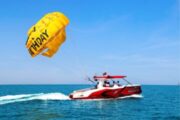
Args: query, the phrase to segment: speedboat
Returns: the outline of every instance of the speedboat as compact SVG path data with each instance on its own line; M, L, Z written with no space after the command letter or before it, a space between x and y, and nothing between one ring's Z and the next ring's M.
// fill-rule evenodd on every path
M86 89L78 90L74 91L68 96L72 99L112 99L124 97L129 96L129 97L133 95L141 95L142 92L141 87L140 85L136 84L132 84L124 78L126 78L126 76L118 75L112 76L108 75L104 75L102 76L96 76L92 77L94 78L93 80L89 79L91 81L96 82L96 83L95 87ZM128 84L124 85L121 85L119 81L119 79L123 80Z

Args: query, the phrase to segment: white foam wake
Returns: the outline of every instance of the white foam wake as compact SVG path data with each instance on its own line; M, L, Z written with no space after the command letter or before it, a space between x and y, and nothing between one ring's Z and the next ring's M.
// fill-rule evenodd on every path
M60 93L40 93L38 94L26 94L16 95L12 95L0 96L0 105L11 103L18 102L33 100L70 100L70 99L67 95Z
M37 94L26 94L16 95L12 95L0 96L0 105L11 103L26 101L35 100L72 100L69 98L70 97L66 95L61 93L41 93ZM117 98L118 99L133 98L142 98L143 96L138 94L136 95L137 94L133 95ZM112 100L110 99L88 99L91 100Z
M144 97L140 94L133 94L135 95L131 95L118 98L118 99L131 98L142 98Z

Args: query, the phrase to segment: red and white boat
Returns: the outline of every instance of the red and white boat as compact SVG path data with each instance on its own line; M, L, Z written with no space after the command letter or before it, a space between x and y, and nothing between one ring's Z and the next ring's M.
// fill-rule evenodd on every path
M93 81L97 83L95 87L93 88L84 89L75 91L68 96L72 99L106 99L119 98L129 96L129 97L133 95L140 95L142 91L141 88L141 86L137 84L132 84L125 79L126 76L115 76L106 75L102 76L94 76L94 80ZM125 81L129 84L125 85L120 85L118 80L115 79L120 79ZM111 85L110 83L111 81Z

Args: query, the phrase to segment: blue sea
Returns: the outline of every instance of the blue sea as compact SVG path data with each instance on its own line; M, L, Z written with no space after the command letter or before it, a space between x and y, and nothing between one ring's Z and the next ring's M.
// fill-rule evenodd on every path
M180 120L180 86L172 86L150 85L146 85L142 86L142 97L138 96L133 98L129 98L109 100L70 100L67 95L74 90L86 88L92 86L88 85L0 85L0 120Z

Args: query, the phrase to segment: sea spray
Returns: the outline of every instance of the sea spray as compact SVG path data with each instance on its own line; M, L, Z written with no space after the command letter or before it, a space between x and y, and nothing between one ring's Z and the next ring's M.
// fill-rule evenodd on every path
M11 103L26 101L35 100L70 100L70 98L68 96L61 93L40 93L36 94L27 94L15 95L11 95L1 96L0 99L0 105Z

